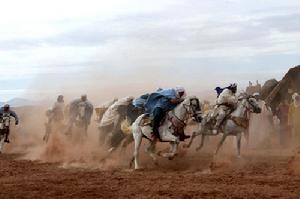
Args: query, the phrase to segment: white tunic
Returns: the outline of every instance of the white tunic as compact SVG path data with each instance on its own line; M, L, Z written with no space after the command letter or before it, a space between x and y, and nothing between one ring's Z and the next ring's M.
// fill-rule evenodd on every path
M226 104L235 105L237 102L237 98L233 92L229 89L225 89L220 95L217 100L217 101L218 106L220 104Z
M118 107L122 105L126 105L126 106L130 104L133 98L131 97L127 97L120 99L117 101L107 109L103 116L103 117L99 125L101 127L110 125L114 123L117 119L119 115L118 111Z

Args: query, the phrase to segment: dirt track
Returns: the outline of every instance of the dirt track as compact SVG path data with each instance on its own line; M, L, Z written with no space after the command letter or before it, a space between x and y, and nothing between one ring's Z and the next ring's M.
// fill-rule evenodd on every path
M212 166L212 153L217 143L209 143L203 151L195 153L192 148L182 157L177 157L171 161L159 158L159 165L155 166L141 149L141 166L146 168L141 171L131 171L127 169L129 158L132 154L132 146L128 148L124 157L114 157L103 166L99 161L101 154L97 140L97 132L91 131L87 145L71 145L53 138L45 148L41 142L43 135L44 127L42 122L32 126L33 121L39 121L32 115L22 122L28 125L19 127L12 135L12 143L6 146L5 154L0 154L0 198L253 198L257 199L266 198L300 198L300 175L291 174L291 165L289 161L291 157L291 152L287 151L259 149L247 151L243 146L242 159L236 159L234 150L230 141L227 142L228 149L223 148ZM292 169L292 171L300 170L300 164ZM41 163L57 161L61 163ZM88 163L82 165L79 163Z
M176 159L172 161L162 160L159 167L149 164L148 168L142 171L131 171L123 169L110 170L69 168L65 169L58 164L41 163L24 160L17 160L21 155L5 154L0 154L0 198L52 198L56 197L67 198L299 198L300 194L300 176L296 175L291 175L288 170L288 156L279 155L275 156L264 154L256 155L246 154L240 161L231 156L223 160L218 160L213 167L212 173L204 171L210 166L211 158L211 154L201 153Z

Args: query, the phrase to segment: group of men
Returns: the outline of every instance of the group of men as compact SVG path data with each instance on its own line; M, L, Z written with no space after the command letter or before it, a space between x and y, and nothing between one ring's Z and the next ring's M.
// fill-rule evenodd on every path
M160 125L161 125L165 118L167 113L175 108L179 104L184 101L186 95L186 90L182 87L174 87L176 88L164 89L160 88L154 92L145 94L137 98L129 97L124 98L120 99L114 99L114 101L108 104L110 105L104 113L103 118L99 121L100 127L104 133L109 132L114 132L115 127L121 124L117 122L113 122L119 119L116 115L118 115L118 107L124 106L128 106L128 104L132 104L136 108L142 110L140 113L144 113L150 115L153 134L153 138L161 140L159 130ZM234 109L238 101L236 96L237 88L237 84L231 84L227 87L223 88L217 87L216 89L218 98L217 99L217 104L215 107L214 115L216 118L216 123L214 127L214 133L217 134L224 118ZM184 140L190 137L184 134L183 134L182 140ZM104 135L99 139L102 139L106 136Z
M72 129L75 123L79 121L80 123L84 125L85 131L85 133L89 124L90 124L93 111L93 106L89 100L87 99L87 95L83 95L78 99L73 100L70 104L66 106L64 100L64 96L60 94L57 98L57 100L51 108L47 111L46 116L47 114L46 133L43 139L47 141L50 134L53 130L55 127L61 129L65 129L62 131L66 134L70 134L72 133ZM64 126L66 118L68 123ZM67 128L62 128L65 127Z
M186 94L186 90L182 87L175 87L177 88L165 89L159 89L154 92L145 94L137 98L131 98L127 101L137 108L142 110L142 113L150 114L152 119L153 137L154 137L160 140L159 128L168 111L174 109L179 104L184 101ZM59 95L56 101L51 109L47 111L47 117L48 119L46 127L47 130L44 139L49 136L49 134L54 126L62 127L68 114L68 121L65 130L66 134L71 131L79 116L88 126L90 123L93 110L93 105L88 100L86 95L82 95L81 98L73 101L67 106L65 106L64 97L63 95ZM227 114L228 114L234 109L237 102L236 91L237 93L237 84L231 84L230 86L223 88L218 87L215 89L217 92L217 101L214 113L216 118L216 123L214 127L214 132L217 133L219 128ZM19 121L18 117L15 112L11 111L9 105L6 105L0 109L0 118L6 115L14 117L17 125ZM8 135L9 130L6 134L5 142L9 142ZM184 139L190 137L185 135ZM116 99L112 104L117 103Z

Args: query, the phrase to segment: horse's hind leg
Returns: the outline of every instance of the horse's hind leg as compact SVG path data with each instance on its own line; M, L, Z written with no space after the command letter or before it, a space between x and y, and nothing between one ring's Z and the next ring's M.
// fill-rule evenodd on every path
M196 151L198 151L202 149L203 148L206 136L203 134L202 133L200 145L196 148Z
M134 141L133 136L132 134L128 135L123 140L120 145L119 155L122 156L122 154L124 154L128 145L132 143Z
M246 146L248 149L250 136L249 133L249 129L246 129L244 133L244 134L246 141Z
M238 158L240 158L240 154L241 142L241 136L242 138L241 133L238 133L236 137L237 141L237 154Z
M217 155L219 150L223 144L227 136L225 133L224 133L219 143L215 152L215 155Z
M134 153L132 161L133 159L135 164L135 169L139 169L140 168L139 166L139 162L138 157L139 159L139 151L142 140L142 133L140 128L135 129L137 130L132 130L134 131L133 134L135 146L134 149Z

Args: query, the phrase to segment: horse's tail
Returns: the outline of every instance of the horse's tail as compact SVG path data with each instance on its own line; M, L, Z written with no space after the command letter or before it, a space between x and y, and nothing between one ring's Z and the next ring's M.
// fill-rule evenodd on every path
M132 128L129 123L127 119L126 119L122 121L121 124L121 130L124 134L128 135L132 134Z

